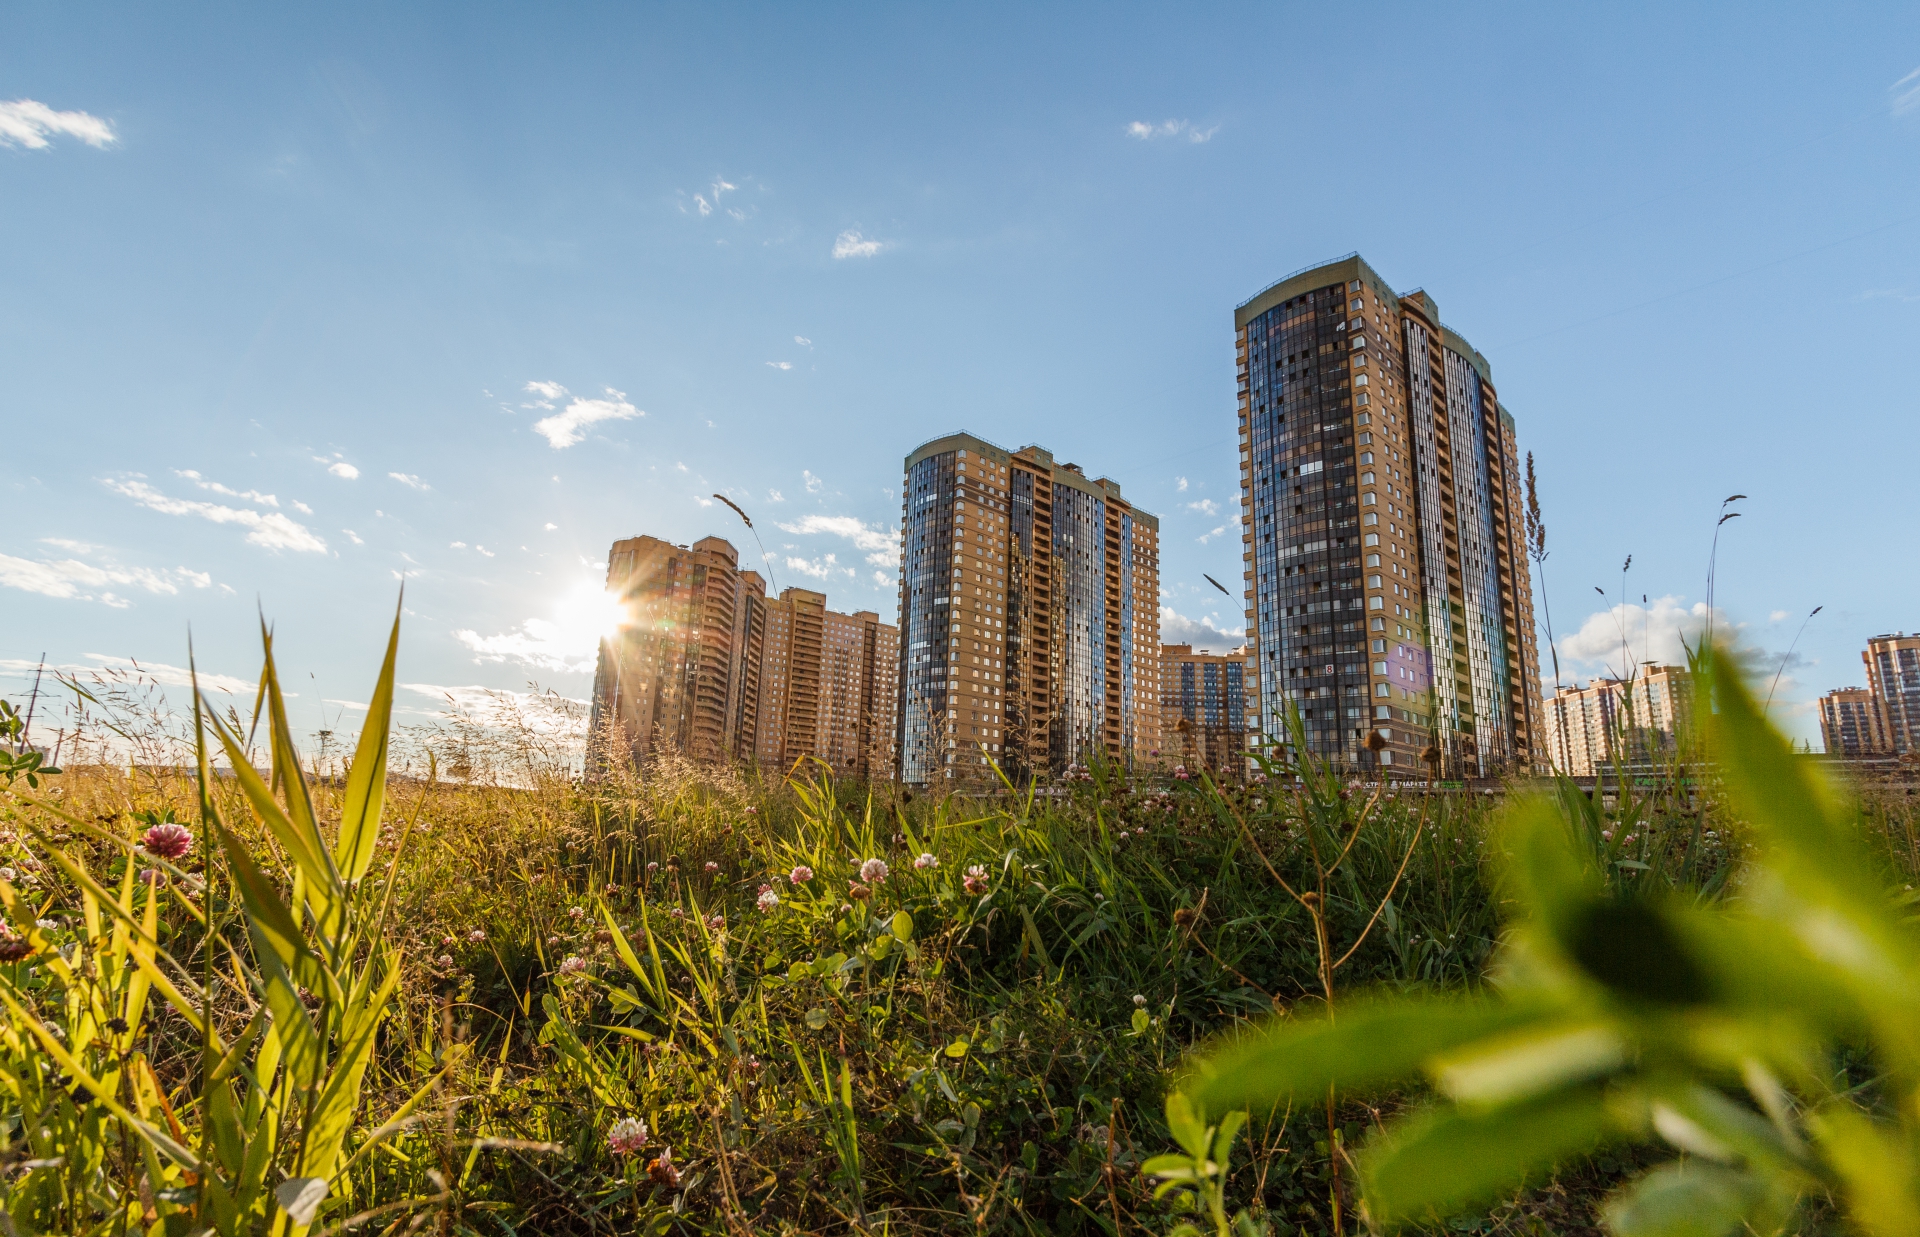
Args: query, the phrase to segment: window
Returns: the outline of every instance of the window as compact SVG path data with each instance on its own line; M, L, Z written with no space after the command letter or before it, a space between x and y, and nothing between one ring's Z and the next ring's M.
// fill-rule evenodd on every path
M1375 474L1370 471L1362 474L1361 481L1362 484L1374 484L1375 480Z
M1382 588L1382 577L1377 574L1368 576L1368 588L1376 590Z
M1366 565L1369 567L1376 567L1380 565L1380 555L1378 553L1366 555Z

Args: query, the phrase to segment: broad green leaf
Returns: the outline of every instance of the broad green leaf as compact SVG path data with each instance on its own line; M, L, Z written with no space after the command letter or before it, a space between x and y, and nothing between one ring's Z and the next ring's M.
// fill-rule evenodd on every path
M1373 1224L1388 1225L1421 1219L1431 1210L1443 1214L1518 1187L1564 1160L1597 1148L1610 1132L1606 1105L1598 1088L1586 1088L1491 1112L1469 1112L1438 1106L1394 1128L1368 1148L1360 1160L1366 1205Z
M1441 1090L1459 1103L1479 1107L1494 1107L1576 1083L1591 1081L1620 1069L1627 1062L1629 1046L1615 1027L1604 1023L1542 1025L1474 1043L1430 1062L1429 1070Z
M964 1039L955 1039L945 1047L944 1052L949 1058L958 1059L966 1056L970 1048L968 1041Z
M1205 1161L1209 1151L1209 1130L1203 1118L1187 1095L1177 1090L1169 1092L1165 1104L1165 1114L1170 1133L1194 1161Z
M825 1027L829 1019L828 1012L823 1008L816 1007L807 1011L805 1020L810 1029L819 1030Z
M1767 1196L1765 1182L1745 1172L1696 1160L1684 1160L1661 1165L1611 1195L1601 1209L1608 1229L1617 1237L1723 1237L1741 1228L1744 1216Z
M1145 1009L1135 1009L1131 1017L1131 1024L1133 1031L1137 1034L1144 1033L1150 1025L1151 1017Z
M1356 1003L1341 1010L1336 1021L1274 1022L1196 1061L1184 1089L1204 1113L1219 1113L1245 1107L1265 1108L1288 1099L1323 1095L1330 1084L1345 1092L1388 1085L1414 1077L1431 1058L1476 1040L1526 1025L1542 1016L1534 1005L1476 999L1415 999Z
M893 936L903 943L911 941L913 937L914 925L912 916L903 910L897 912L892 918L890 924L890 930Z
M368 873L375 853L384 801L397 648L400 631L400 613L397 608L388 645L349 772L343 800L343 810L335 845L335 860L344 881L357 882Z

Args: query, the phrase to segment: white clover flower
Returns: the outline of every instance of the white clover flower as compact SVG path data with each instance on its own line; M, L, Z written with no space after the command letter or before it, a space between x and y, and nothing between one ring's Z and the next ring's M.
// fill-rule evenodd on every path
M644 1121L634 1118L622 1118L611 1127L608 1134L608 1150L615 1155L630 1155L640 1151L649 1138L649 1130Z
M890 870L886 862L878 858L870 858L861 863L859 870L861 880L869 885L883 883L888 877Z
M925 870L939 867L939 859L931 853L923 853L914 860L913 867L918 870Z
M571 975L584 972L587 968L587 962L576 955L570 955L564 959L559 968L559 974L564 975Z
M764 912L771 911L779 905L781 900L777 892L769 886L762 885L756 899L756 904L760 910Z

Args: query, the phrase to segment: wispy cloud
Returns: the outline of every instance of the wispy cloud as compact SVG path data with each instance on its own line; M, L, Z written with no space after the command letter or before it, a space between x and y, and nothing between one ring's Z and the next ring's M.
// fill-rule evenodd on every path
M1215 615L1192 618L1180 614L1170 606L1162 605L1160 612L1160 638L1163 644L1190 644L1197 650L1222 654L1234 651L1245 645L1244 629L1219 625Z
M153 594L179 594L181 587L206 588L212 584L210 574L179 568L160 570L142 567L125 567L110 563L96 565L73 558L54 560L30 560L0 554L0 586L60 599L97 602L115 608L126 608L132 603L112 590L114 586L140 589Z
M803 477L806 490L810 493L820 493L824 488L824 481L807 470L803 469Z
M854 577L858 574L855 568L838 565L836 554L828 553L817 559L810 560L805 558L790 556L785 559L786 566L792 571L824 581L836 576Z
M455 630L454 639L475 655L475 662L511 662L541 671L588 674L594 669L601 639L630 621L619 601L608 593L598 579L580 578L553 603L552 617L529 617L510 632L485 636L473 630Z
M429 491L432 487L427 483L423 482L418 475L390 471L387 475L392 479L416 491Z
M354 545L365 545L364 541L354 530L343 528L341 531L349 538Z
M1205 544L1214 538L1220 536L1228 531L1229 525L1223 524L1202 535L1196 539L1200 544Z
M796 344L811 348L813 344L811 340L802 336L797 335L793 337Z
M248 529L246 541L269 549L319 553L326 552L326 543L307 528L277 511L266 513L197 500L180 499L163 494L139 479L111 479L102 482L110 489L152 510L169 515L194 515L215 523L239 525Z
M360 474L359 469L353 465L339 458L337 454L333 459L322 456L315 456L311 457L315 462L324 465L327 472L334 476L349 480L357 479Z
M1891 113L1896 116L1906 115L1920 108L1920 69L1916 69L1899 80L1889 88Z
M866 553L868 563L877 566L887 566L899 562L900 536L898 532L869 526L855 517L812 514L776 526L786 532L799 535L830 534L851 540L856 548Z
M768 501L774 503L785 502L784 496L780 490L771 488L768 492Z
M46 664L45 670L75 675L93 675L107 673L143 675L164 686L192 686L194 674L188 669L155 662L144 662L125 657L88 653L84 663ZM256 689L255 684L234 676L220 674L201 669L197 680L202 688L238 695L252 695ZM39 662L23 659L0 659L0 672L32 672L39 668Z
M558 450L577 444L585 438L587 427L601 422L642 417L646 414L628 402L625 394L608 386L603 399L589 399L575 395L563 410L535 422L532 430L546 438L553 449ZM538 393L543 398L535 406L551 409L561 397L570 395L566 388L556 383L529 382L527 389Z
M790 370L794 367L791 362L781 361L768 361L764 363L769 367L784 371Z
M256 490L236 491L220 483L208 480L195 470L182 470L176 469L174 474L190 481L203 490L268 506L276 507L280 504L273 494L264 494Z
M726 193L733 191L738 187L717 176L705 192L692 194L690 199L694 205L694 213L703 218L711 215L719 208L722 196ZM745 213L735 210L727 210L728 215L738 220L744 220ZM684 203L686 195L682 192L683 202L681 208L684 213L687 209Z
M1202 130L1196 127L1186 120L1169 120L1158 124L1138 121L1131 122L1126 129L1128 135L1144 141L1166 138L1175 139L1197 144L1206 142L1218 132L1219 125Z
M1210 516L1217 515L1220 509L1218 504L1214 500L1208 499L1202 499L1197 501L1184 504L1185 508Z
M1189 482L1187 478L1179 475L1176 479L1176 492L1185 492L1189 487Z
M29 149L48 148L50 137L60 135L72 136L93 147L104 148L117 140L110 122L81 111L57 111L35 100L18 99L0 103L0 146L20 146Z
M832 250L832 257L837 260L856 257L861 258L872 257L888 247L890 243L865 237L860 230L852 229L841 232L836 238Z

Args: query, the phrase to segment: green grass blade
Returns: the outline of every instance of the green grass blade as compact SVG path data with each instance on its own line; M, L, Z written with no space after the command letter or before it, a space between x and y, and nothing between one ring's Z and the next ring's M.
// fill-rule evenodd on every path
M397 609L385 655L350 769L335 850L336 863L344 880L352 883L365 877L373 862L384 801L397 648L400 631L400 614Z

